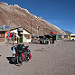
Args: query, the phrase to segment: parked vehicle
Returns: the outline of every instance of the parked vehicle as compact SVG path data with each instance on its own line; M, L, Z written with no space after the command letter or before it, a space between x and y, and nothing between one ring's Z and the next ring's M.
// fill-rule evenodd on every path
M11 47L12 51L12 55L13 57L12 62L14 62L14 63L19 65L17 66L21 66L23 61L24 61L28 62L29 60L30 58L31 60L31 51L27 48L30 46L24 46L24 44L18 44L18 45Z
M71 40L75 40L75 34L70 34L70 38Z

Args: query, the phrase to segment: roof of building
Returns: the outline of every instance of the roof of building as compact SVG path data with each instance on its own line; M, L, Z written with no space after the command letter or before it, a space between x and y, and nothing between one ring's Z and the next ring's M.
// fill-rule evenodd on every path
M7 25L2 25L4 26L0 26L0 31L7 31L17 27L20 27L18 26L11 27Z
M61 34L58 32L50 32L50 34Z
M18 28L21 28L21 26L17 26L11 27L7 25L2 25L4 26L0 26L0 31L11 31ZM26 29L22 27L23 29L30 33L32 33Z

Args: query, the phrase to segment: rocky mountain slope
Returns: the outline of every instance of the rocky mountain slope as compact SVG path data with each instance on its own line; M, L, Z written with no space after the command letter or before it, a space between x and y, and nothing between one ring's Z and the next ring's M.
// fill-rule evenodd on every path
M48 34L52 31L61 32L59 33L63 34L63 31L56 26L47 22L47 21L40 17L38 17L32 14L26 9L19 7L21 6L15 5L9 5L6 3L4 3L0 2L0 26L4 25L8 25L12 27L15 26L21 26L25 28L29 31L32 32L33 35L37 35L35 34L39 33L39 35Z

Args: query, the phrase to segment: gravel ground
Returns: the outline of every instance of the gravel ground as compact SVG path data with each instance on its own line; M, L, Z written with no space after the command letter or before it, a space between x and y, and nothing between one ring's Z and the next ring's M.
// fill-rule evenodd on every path
M12 55L11 46L13 45L10 45L0 44L0 56L1 54L0 59L0 75L75 75L75 42L73 41L59 41L55 42L55 44L44 45L42 44L29 44L29 48L31 51L32 55L32 59L28 62L27 63L25 62L24 61L21 67L19 67L13 64L10 64L8 60L7 61L7 57L11 57Z

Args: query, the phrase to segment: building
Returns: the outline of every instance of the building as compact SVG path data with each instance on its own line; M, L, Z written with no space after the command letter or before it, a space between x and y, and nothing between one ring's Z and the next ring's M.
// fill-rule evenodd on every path
M55 40L63 39L62 38L62 34L61 34L58 32L56 32L52 31L51 33L50 31L50 36L53 36Z
M7 25L4 25L4 26L0 26L0 39L8 39L8 38L11 38L12 39L13 38L13 34L15 39L14 40L15 43L17 43L17 38L16 37L18 37L18 41L19 43L27 42L27 43L31 42L31 32L28 31L28 30L20 26L11 27ZM9 35L11 35L11 37ZM7 33L7 32L9 32ZM8 34L9 33L9 34Z

